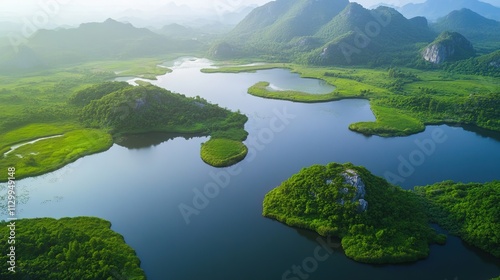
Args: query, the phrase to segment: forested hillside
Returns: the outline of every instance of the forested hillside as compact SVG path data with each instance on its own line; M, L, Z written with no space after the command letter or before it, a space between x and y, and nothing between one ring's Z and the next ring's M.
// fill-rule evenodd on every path
M24 43L18 46L5 46L2 50L3 54L0 58L0 72L32 71L85 62L101 60L119 60L160 55L175 52L179 53L200 51L203 46L199 41L187 39L171 39L165 36L157 34L145 28L137 28L129 24L119 22L111 19L101 23L84 23L77 28L50 30L39 30Z
M63 218L59 220L47 218L15 220L15 244L13 244L17 258L15 274L5 269L0 270L0 279L27 279L125 279L142 280L146 279L145 273L140 267L140 262L134 250L126 244L122 236L112 231L110 222L96 218L86 217L77 218ZM9 236L9 222L0 222L0 236ZM6 265L9 258L7 253L0 256L0 261Z
M369 263L397 263L413 261L427 257L429 253L429 244L436 242L443 243L446 238L433 231L427 223L428 219L426 215L422 204L414 193L402 189L391 185L383 179L373 175L365 168L347 164L331 163L325 166L315 165L304 169L292 176L265 196L263 204L263 215L277 220L291 226L313 230L324 236L336 236L342 238L342 246L347 256L357 261Z
M480 248L490 253L500 259L500 181L496 181L484 184L474 183L469 184L457 183L451 181L447 181L429 186L416 188L416 192L426 199L428 212L434 222L439 224L453 234L457 235L468 243Z

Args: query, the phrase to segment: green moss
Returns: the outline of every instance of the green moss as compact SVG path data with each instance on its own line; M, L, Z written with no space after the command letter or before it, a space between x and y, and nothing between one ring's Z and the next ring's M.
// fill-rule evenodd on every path
M391 185L383 179L373 175L363 167L358 167L351 164L340 164L332 163L325 166L316 165L303 169L298 173L286 180L279 186L266 194L263 204L263 215L280 221L288 225L313 230L322 235L329 235L341 238L342 246L347 256L359 262L372 263L398 263L415 261L427 257L429 253L429 243L444 243L445 236L439 235L429 226L423 203L416 194ZM356 191L356 187L346 181L344 175L358 175L364 183L366 192L364 198L368 203L367 211L360 211L361 192Z
M124 238L119 234L112 231L110 222L92 217L79 217L77 218L63 218L59 220L50 218L24 219L15 221L15 228L16 234L15 245L16 263L15 274L8 271L6 267L0 271L0 279L128 279L141 280L146 279L145 273L140 267L140 261L137 257L135 251L125 243ZM0 236L8 236L10 229L7 222L0 222ZM7 254L1 254L0 261L7 265L8 258Z
M242 143L238 141L226 139L212 139L202 144L201 151L201 157L203 161L210 165L217 167L225 167L230 166L244 159L248 152L248 148Z

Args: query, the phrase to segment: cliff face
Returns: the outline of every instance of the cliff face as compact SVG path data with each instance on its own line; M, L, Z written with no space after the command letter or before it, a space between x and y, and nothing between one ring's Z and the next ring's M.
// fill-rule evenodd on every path
M464 59L469 58L475 55L475 51L470 41L460 34L455 32L443 32L435 41L426 47L422 54L423 59L432 63L438 64L449 61Z

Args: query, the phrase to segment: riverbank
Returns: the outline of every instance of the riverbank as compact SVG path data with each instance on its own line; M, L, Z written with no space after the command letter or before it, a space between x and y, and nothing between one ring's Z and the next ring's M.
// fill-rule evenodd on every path
M270 63L247 66L225 66L218 68L208 68L200 70L205 73L233 73L252 72L276 68L285 68L300 74L302 78L319 79L337 87L332 93L320 95L294 91L273 91L268 89L269 83L262 81L250 87L247 92L258 97L308 103L321 102L326 102L351 98L360 98L370 100L373 111L377 118L376 122L368 122L351 124L350 129L366 135L377 135L385 137L406 136L423 131L426 125L439 123L457 125L473 125L477 127L494 131L500 131L500 116L496 108L500 103L500 82L495 78L472 75L459 75L437 70L429 71L423 71L412 69L377 69L326 67L311 67L299 65Z

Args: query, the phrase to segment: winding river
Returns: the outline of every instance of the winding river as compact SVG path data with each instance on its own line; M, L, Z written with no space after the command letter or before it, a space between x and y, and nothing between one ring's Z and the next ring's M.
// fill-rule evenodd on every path
M174 64L173 72L160 77L153 84L190 96L200 96L229 109L238 110L250 117L246 127L250 135L246 143L252 150L246 160L231 168L219 169L205 165L199 157L200 145L208 138L158 134L135 136L103 153L86 157L55 172L18 182L22 203L20 217L98 216L111 221L114 227L137 252L149 279L277 279L306 279L298 277L282 278L285 272L315 256L315 250L319 245L316 233L294 229L261 216L263 196L270 190L305 166L335 162L349 162L366 167L376 175L397 174L401 159L408 159L414 151L418 151L417 140L433 139L432 134L439 133L442 137L435 149L398 182L405 188L447 180L485 182L500 178L500 142L497 134L492 135L446 126L429 126L424 133L402 138L366 137L348 130L348 125L354 122L375 120L367 100L349 100L316 104L304 104L258 98L247 94L247 88L259 81L267 81L280 87L289 78L301 85L302 79L286 70L278 69L236 74L202 74L199 69L210 66L211 62L204 59L181 59ZM485 279L500 275L500 261L451 236L445 246L431 246L430 258L412 264L376 266L357 263L345 257L341 250L336 249L314 267L308 267L307 279ZM180 206L196 210L188 216L180 214ZM321 91L322 83L313 81Z

